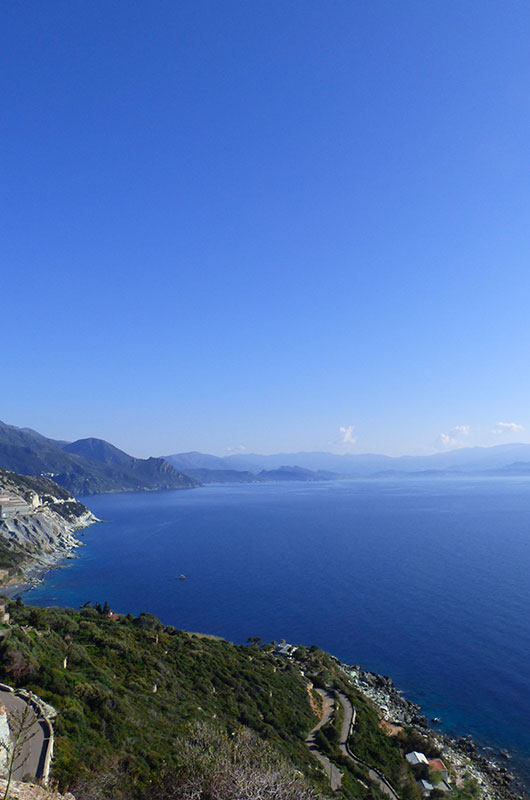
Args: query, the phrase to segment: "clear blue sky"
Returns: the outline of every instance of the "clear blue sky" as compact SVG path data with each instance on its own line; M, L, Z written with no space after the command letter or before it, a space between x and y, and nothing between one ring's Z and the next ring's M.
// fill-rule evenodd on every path
M2 155L1 419L64 439L98 435L139 456L195 449L222 454L241 446L255 452L321 449L406 453L467 443L489 444L530 439L530 4L513 0L369 0L221 0L64 0L12 0L1 7Z

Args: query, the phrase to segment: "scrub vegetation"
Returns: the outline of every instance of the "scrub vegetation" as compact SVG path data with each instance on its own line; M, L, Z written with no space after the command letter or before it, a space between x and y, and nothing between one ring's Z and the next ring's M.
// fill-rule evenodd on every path
M210 800L252 800L257 797L298 800L329 796L327 777L305 745L306 735L318 720L314 709L320 705L314 687L325 685L345 692L356 706L359 722L352 743L357 755L384 772L398 789L401 798L416 798L413 782L398 743L388 738L379 728L377 715L370 702L356 691L332 658L315 647L298 649L295 662L274 655L273 648L254 639L250 645L233 645L225 640L179 631L145 612L137 617L113 614L107 604L75 610L29 607L19 600L8 605L12 621L10 632L0 642L0 678L9 684L27 688L58 709L53 776L61 789L71 788L77 799L158 800L202 798ZM319 745L344 773L343 787L335 796L347 798L381 798L379 790L367 777L367 770L346 759L338 750L339 731L337 718L319 734Z

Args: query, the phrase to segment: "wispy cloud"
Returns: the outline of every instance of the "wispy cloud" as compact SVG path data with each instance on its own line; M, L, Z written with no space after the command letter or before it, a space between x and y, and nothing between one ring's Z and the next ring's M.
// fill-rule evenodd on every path
M470 429L470 425L459 425L454 427L445 433L441 433L437 444L443 449L449 450L467 446L467 438L469 435Z
M459 425L451 429L450 435L461 437L468 437L470 430L470 425Z
M338 429L341 435L341 445L353 445L356 443L357 439L354 433L354 425L349 425L347 426L342 426Z
M513 422L497 422L491 432L494 434L498 435L521 432L525 430L524 426L521 424Z
M242 453L246 452L247 450L246 446L245 446L241 444L235 447L229 447L227 448L227 452L231 454Z

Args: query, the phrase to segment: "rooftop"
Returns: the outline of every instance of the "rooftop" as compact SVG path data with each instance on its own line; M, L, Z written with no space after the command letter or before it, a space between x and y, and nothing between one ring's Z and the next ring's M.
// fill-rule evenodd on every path
M406 755L406 759L410 764L414 765L422 763L427 764L429 763L426 757L423 753L416 751L412 751Z
M447 769L444 763L441 759L430 759L428 762L430 768L435 771L447 771Z

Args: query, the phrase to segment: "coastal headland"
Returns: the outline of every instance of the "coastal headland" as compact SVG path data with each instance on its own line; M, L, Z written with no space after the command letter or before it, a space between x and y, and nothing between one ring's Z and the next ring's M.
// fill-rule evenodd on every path
M49 570L70 556L81 543L76 534L81 530L99 521L86 506L80 503L67 491L48 478L25 476L0 468L0 583L5 594L15 596L21 593L38 580Z

